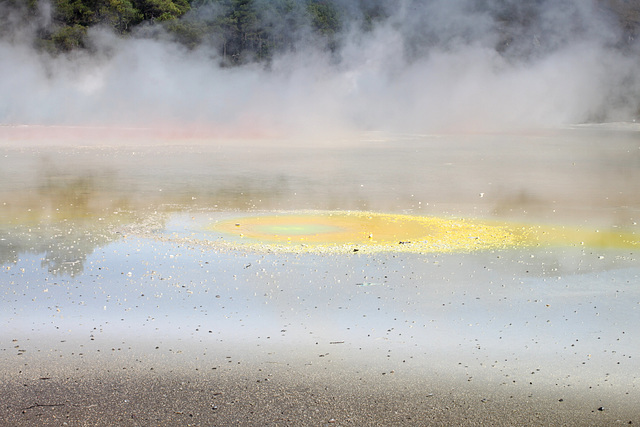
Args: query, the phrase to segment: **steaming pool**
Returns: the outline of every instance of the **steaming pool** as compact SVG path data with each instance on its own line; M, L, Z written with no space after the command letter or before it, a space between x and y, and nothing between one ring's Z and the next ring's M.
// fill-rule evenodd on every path
M562 411L561 403L599 418L593 422L638 421L636 405L640 384L640 260L640 137L635 125L583 126L516 135L393 135L370 133L328 143L272 140L107 140L96 138L50 140L27 133L18 139L14 130L1 134L0 279L0 352L2 381L55 376L56 370L71 363L87 374L106 366L139 370L168 365L175 369L225 372L233 366L260 366L264 372L282 366L297 375L341 381L383 376L388 387L428 387L434 380L485 388L484 395L516 395L547 402L551 411Z

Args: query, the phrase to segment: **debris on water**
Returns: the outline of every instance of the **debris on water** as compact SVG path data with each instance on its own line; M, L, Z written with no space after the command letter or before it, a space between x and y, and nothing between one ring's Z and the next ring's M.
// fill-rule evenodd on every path
M384 283L372 282L363 282L361 283L357 283L356 286L362 286L360 287L371 286L380 286L384 285Z

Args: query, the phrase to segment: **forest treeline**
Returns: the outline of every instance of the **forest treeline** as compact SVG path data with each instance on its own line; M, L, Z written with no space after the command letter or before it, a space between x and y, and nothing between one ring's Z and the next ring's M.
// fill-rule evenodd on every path
M356 26L359 31L371 31L375 25L392 17L400 7L417 9L437 1L429 0L143 0L0 0L0 37L12 39L29 31L33 43L40 49L55 54L80 49L92 49L88 31L92 28L107 28L124 37L136 36L169 37L191 49L203 45L213 46L226 64L238 64L253 61L268 61L276 53L295 49L302 41L332 50L339 48L340 35ZM469 3L469 8L489 14L498 25L501 36L495 47L499 50L509 45L512 39L543 18L540 14L548 0L480 0ZM623 35L620 39L623 44L635 40L640 24L640 0L597 0L597 6L618 24ZM415 27L407 31L418 31L421 43L440 42L438 35L424 28Z

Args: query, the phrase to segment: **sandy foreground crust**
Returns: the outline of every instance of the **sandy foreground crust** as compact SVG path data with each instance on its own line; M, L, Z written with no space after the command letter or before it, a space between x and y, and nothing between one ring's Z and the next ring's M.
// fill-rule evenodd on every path
M121 343L122 347L112 347L106 355L69 354L61 355L3 352L3 373L0 391L3 397L0 413L1 425L44 426L122 425L137 426L192 425L553 425L627 425L640 423L640 412L633 395L606 391L597 387L586 389L540 385L525 376L514 376L511 383L500 382L461 366L458 370L439 370L448 363L440 357L434 357L432 370L402 359L404 354L387 361L368 358L370 353L336 343L309 350L241 348L205 357L196 355L196 350L154 349L135 349Z
M125 375L118 373L87 377L64 371L46 380L38 378L25 381L10 381L4 384L2 418L5 425L443 425L604 425L638 423L638 413L630 408L613 410L567 402L543 396L514 396L496 393L488 387L431 383L430 391L411 388L392 380L359 379L349 386L334 378L302 379L296 371L270 373L267 383L263 371L244 369L223 374L162 375L147 373L136 373Z

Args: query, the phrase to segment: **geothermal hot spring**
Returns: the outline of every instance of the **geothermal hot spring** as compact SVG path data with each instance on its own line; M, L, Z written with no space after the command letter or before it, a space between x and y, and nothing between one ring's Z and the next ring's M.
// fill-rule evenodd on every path
M37 1L0 3L0 425L182 426L187 425L611 425L640 423L640 124L640 6L634 1L307 0L267 1Z
M585 125L529 133L444 135L361 133L327 144L310 144L253 137L200 140L175 137L150 142L138 136L109 145L83 138L84 143L44 143L41 128L6 129L0 168L2 180L0 214L0 333L3 370L21 381L42 382L66 362L88 375L100 367L146 371L160 366L218 374L244 366L258 366L264 378L284 371L337 384L374 377L384 391L412 387L423 392L428 406L434 381L476 387L485 404L500 396L520 396L551 412L572 408L593 414L595 423L631 419L638 395L640 363L637 325L640 320L640 146L635 125ZM79 129L48 129L70 136Z

